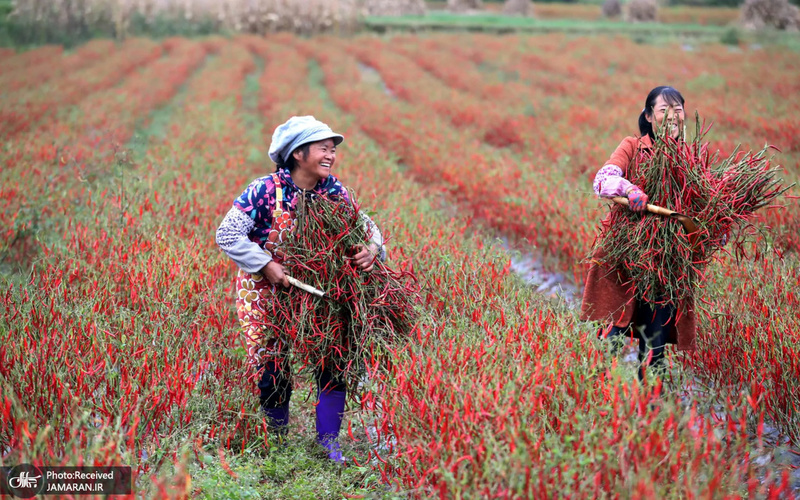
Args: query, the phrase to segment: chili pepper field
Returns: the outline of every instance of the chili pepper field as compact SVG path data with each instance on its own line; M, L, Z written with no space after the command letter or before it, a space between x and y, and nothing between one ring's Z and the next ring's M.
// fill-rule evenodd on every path
M449 34L302 38L289 36L110 41L93 41L69 51L53 46L0 54L0 453L3 465L131 465L138 497L159 498L788 498L800 496L800 210L794 187L777 208L763 209L742 260L722 253L710 265L700 298L698 351L667 351L670 375L662 382L638 383L635 364L596 338L597 325L580 322L575 302L526 282L513 271L512 260L532 259L549 274L581 287L593 238L608 206L592 193L593 175L625 136L637 133L636 120L650 88L669 83L684 93L688 118L696 111L714 126L707 139L726 155L740 143L745 151L773 144L787 185L800 179L800 54L779 46L647 44L620 37L596 37ZM248 371L234 306L235 265L215 246L214 232L233 201L252 179L274 171L266 152L273 129L290 116L312 114L346 136L333 169L387 236L388 266L415 272L420 284L419 325L381 373L363 382L364 397L349 402L341 439L348 466L330 464L313 440L313 392L302 377L292 404L289 442L280 448L267 430Z

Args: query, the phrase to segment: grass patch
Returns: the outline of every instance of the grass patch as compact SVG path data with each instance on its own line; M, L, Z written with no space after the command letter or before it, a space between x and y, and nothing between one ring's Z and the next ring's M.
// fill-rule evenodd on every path
M724 77L717 74L703 74L685 83L687 90L693 92L712 91L718 89L727 89L727 83Z
M373 29L382 25L390 27L439 27L443 29L448 27L472 29L547 32L547 31L604 32L622 33L635 32L709 34L720 35L725 30L718 26L705 26L693 24L631 23L609 20L546 19L542 19L487 13L472 15L463 15L444 12L432 12L424 16L372 16L365 19L366 27Z
M126 149L130 150L137 161L146 157L148 149L154 140L166 137L171 118L174 110L183 105L186 96L186 92L192 77L181 85L177 92L167 104L155 110L141 123L128 141ZM214 55L207 55L206 58L196 70L193 76L199 75L204 66L217 57Z
M495 33L543 33L560 32L582 35L604 34L625 35L642 42L654 42L673 39L684 39L689 38L696 41L734 43L730 27L718 25L706 25L687 23L630 23L619 20L598 19L594 20L561 18L557 19L528 18L488 12L472 15L464 15L435 10L423 16L373 16L365 18L364 25L365 29L381 33L392 31L469 31ZM793 33L772 30L753 33L735 32L737 42L783 45L794 50L800 48L800 35Z
M242 118L246 126L247 133L253 144L262 144L259 146L254 146L250 148L247 157L247 162L253 164L262 164L269 160L265 152L268 145L264 142L270 137L264 134L264 121L259 115L259 97L260 87L259 80L264 68L264 61L259 57L255 57L255 70L246 77L242 105L243 113Z
M195 498L222 499L279 498L284 499L327 499L336 500L349 497L360 497L389 500L402 497L390 491L388 486L382 484L380 474L367 466L357 466L351 463L343 467L327 459L323 450L314 440L314 412L307 384L303 384L292 398L290 427L286 442L266 450L259 444L247 449L242 453L232 454L231 450L225 450L222 459L218 450L206 448L198 455L199 461L192 460L188 466ZM352 441L340 436L345 454L351 456L355 451Z

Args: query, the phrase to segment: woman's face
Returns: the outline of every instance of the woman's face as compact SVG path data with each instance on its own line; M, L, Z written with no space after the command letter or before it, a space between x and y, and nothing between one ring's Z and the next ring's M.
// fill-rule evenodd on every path
M302 151L298 150L293 153L296 163L296 170L303 176L320 180L326 179L330 174L336 159L336 147L333 139L328 139L311 143L307 155L303 157Z
M666 125L670 136L675 139L679 138L685 119L685 113L682 105L679 103L670 104L664 99L663 95L659 95L656 100L653 109L649 110L652 114L646 114L646 119L652 124L654 131L660 130L666 116Z

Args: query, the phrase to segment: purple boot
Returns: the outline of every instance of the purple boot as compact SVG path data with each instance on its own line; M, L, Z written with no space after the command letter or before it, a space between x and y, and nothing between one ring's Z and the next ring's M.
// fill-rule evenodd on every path
M341 427L346 396L346 391L328 391L320 391L319 400L316 409L316 420L317 438L318 442L328 450L328 457L332 460L338 463L344 463L344 459L339 446L338 437Z

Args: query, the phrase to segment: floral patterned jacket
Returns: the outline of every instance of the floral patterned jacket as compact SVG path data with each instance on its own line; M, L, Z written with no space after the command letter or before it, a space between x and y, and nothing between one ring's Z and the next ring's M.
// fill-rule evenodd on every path
M283 231L289 227L285 220L273 221L273 210L280 208L287 215L295 211L299 197L304 191L295 184L288 170L282 169L276 173L255 179L235 200L232 207L218 228L216 234L216 243L245 272L256 273L276 257L270 236L275 230ZM341 197L349 201L347 190L335 176L331 175L327 179L320 181L310 192L333 199ZM386 257L383 237L374 222L364 213L360 212L373 241L380 250L379 258L383 261ZM279 181L282 195L281 206L277 207L275 176Z

